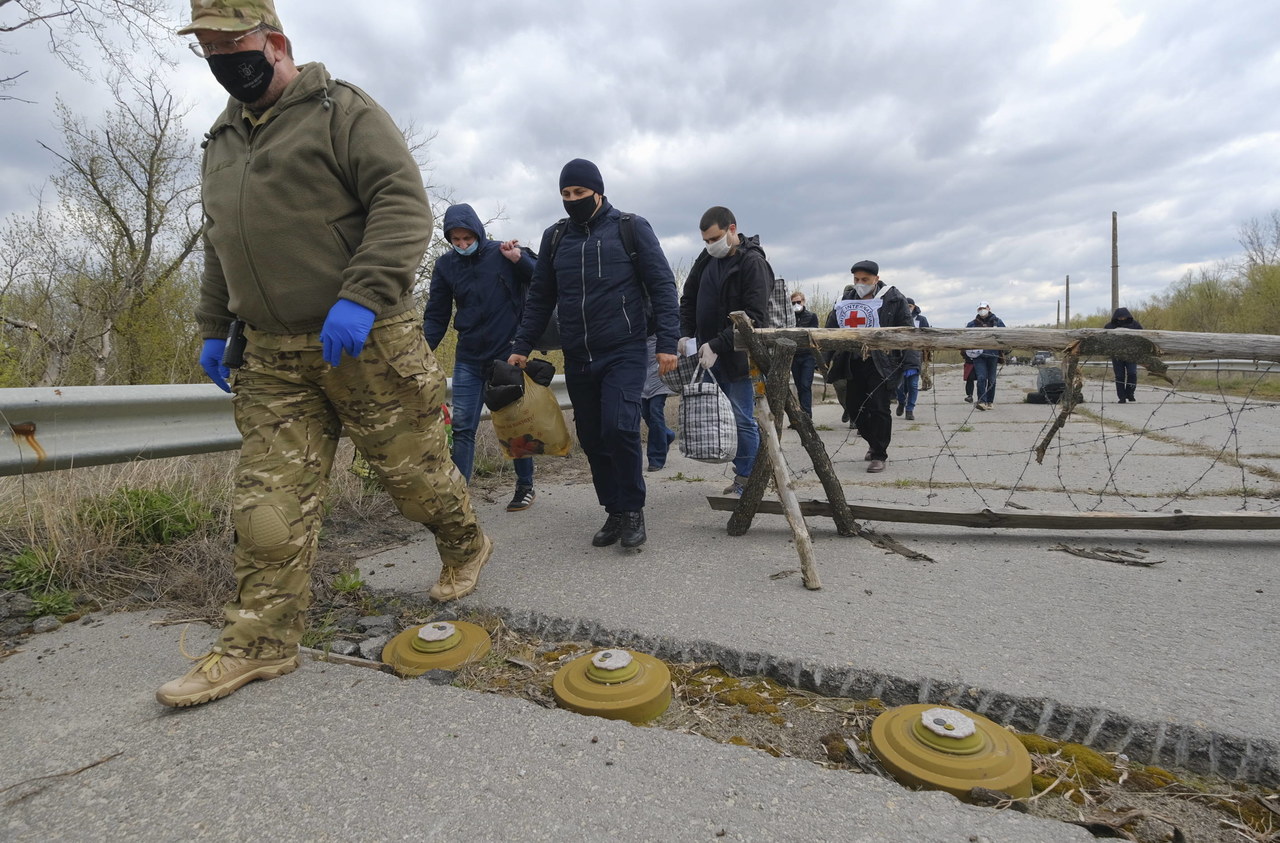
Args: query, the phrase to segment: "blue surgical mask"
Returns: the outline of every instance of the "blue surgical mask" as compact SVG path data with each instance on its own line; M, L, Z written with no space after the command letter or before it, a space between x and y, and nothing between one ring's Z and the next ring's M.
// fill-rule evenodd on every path
M464 249L453 245L454 250L460 255L465 256L469 256L475 253L478 248L479 241L473 241L470 246Z

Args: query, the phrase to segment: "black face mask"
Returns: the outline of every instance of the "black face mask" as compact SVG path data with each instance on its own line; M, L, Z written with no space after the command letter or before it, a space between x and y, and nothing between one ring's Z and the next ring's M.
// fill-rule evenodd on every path
M576 223L584 225L596 214L596 196L592 195L575 200L564 200L563 205L570 219Z
M241 52L211 55L206 59L215 78L233 98L245 104L251 104L258 101L266 94L274 75L274 65L267 60L263 51L246 51Z

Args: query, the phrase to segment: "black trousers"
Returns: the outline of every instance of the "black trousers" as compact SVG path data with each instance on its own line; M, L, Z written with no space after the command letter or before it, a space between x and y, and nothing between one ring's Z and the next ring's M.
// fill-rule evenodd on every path
M573 407L576 430L580 444L588 458L599 503L611 514L642 510L645 506L646 490L643 474L643 449L640 432L642 393L648 369L647 343L640 341L595 356L592 360L566 359L566 384Z
M846 384L846 407L861 437L867 441L872 459L885 460L891 439L892 429L891 398L896 393L897 381L883 379L872 360L861 360L850 363L848 380Z
M798 400L805 413L812 416L812 388L816 367L816 359L812 353L796 354L792 362L792 374Z
M1138 376L1136 363L1113 358L1112 362L1117 395L1119 399L1133 400Z

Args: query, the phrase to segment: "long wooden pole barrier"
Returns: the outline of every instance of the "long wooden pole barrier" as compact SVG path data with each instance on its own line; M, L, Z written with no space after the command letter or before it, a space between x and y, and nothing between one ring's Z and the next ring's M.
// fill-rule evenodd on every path
M918 349L923 350L993 348L1047 349L1078 356L1110 356L1142 363L1149 357L1174 354L1205 358L1227 357L1257 360L1280 360L1280 335L1192 333L1175 331L1082 329L1060 330L1044 328L897 328L754 329L757 338L766 343L783 337L795 341L800 348L816 347L822 350L895 349ZM739 349L749 350L749 345L741 332L736 333Z
M1118 530L1184 531L1193 530L1280 530L1280 515L1262 512L1174 513L1152 512L1117 513L1101 512L1043 512L981 509L964 511L924 507L898 508L855 504L848 507L855 518L890 523L912 523L975 528L990 528L1105 531ZM800 501L800 512L806 516L833 516L833 508L825 501ZM711 508L717 511L731 511L738 501L733 498L707 497ZM757 512L776 516L785 512L777 501L763 501Z

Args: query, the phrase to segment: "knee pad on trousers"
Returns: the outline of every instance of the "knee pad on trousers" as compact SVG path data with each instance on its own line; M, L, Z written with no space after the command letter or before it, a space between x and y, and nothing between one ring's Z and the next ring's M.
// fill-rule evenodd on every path
M260 563L268 565L281 563L297 554L303 543L304 528L300 512L296 506L263 503L244 507L237 511L233 518L238 543L246 554Z
M461 509L466 482L452 461L446 459L446 463L433 472L417 472L412 475L386 478L384 485L401 514L410 521L426 524L434 523L447 511Z

